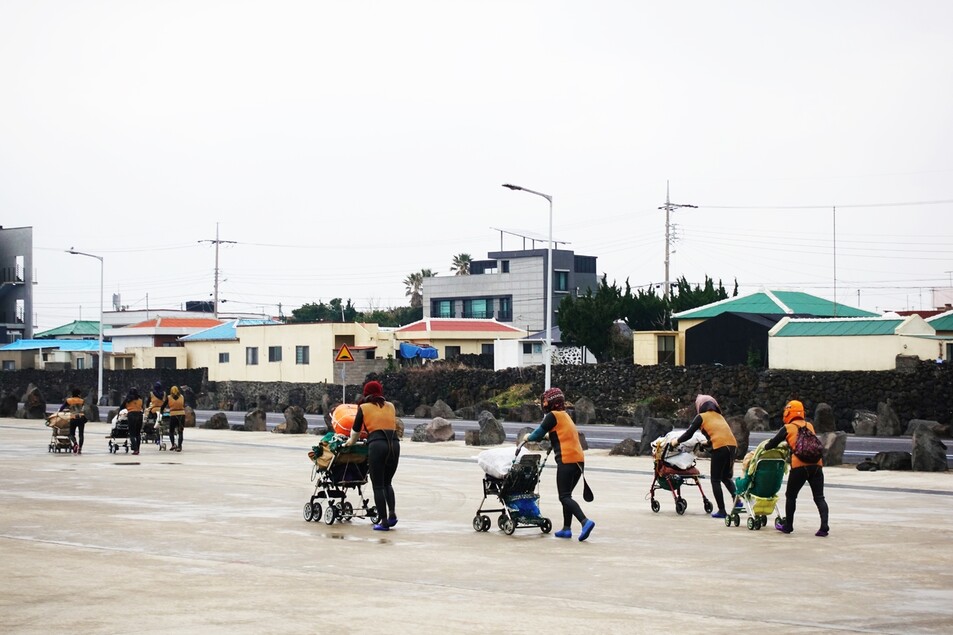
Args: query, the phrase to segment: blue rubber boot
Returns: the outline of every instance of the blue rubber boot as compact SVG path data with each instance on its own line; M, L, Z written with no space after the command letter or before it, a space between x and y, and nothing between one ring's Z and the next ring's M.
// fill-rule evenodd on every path
M554 536L558 538L568 539L572 537L571 529L562 529L555 532Z
M586 540L589 536L595 525L594 521L588 519L584 524L582 530L578 539L580 542Z

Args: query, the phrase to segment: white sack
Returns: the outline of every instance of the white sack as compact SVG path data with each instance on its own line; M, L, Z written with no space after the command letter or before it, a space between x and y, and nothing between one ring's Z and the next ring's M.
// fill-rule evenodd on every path
M514 462L527 453L525 447L520 447L518 456L515 449L511 447L502 447L489 449L482 452L476 457L478 464L485 473L496 478L503 478L508 474Z
M678 469L687 469L693 466L695 462L695 457L692 451L697 445L706 443L707 439L702 432L698 429L691 438L681 444L664 457L664 462ZM657 450L660 444L669 444L672 439L678 439L686 430L674 430L652 442L653 452Z

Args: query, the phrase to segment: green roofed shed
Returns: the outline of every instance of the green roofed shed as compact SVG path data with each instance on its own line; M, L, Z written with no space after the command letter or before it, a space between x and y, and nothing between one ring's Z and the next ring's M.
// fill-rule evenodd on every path
M824 317L877 317L878 314L838 303L802 292L790 291L770 291L766 290L724 300L674 314L674 319L708 319L727 312L740 313L751 313L765 315L788 315Z
M854 318L852 319L843 319L793 320L782 326L778 331L774 333L774 337L812 337L835 336L864 336L893 335L898 327L903 323L903 319L866 319Z

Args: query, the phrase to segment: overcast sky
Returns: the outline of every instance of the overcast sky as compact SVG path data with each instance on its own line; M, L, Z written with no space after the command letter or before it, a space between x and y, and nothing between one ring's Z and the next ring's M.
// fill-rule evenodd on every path
M953 3L947 1L655 2L480 1L322 2L0 0L0 225L34 227L35 321L40 330L99 315L99 263L63 252L70 247L104 256L106 306L115 292L129 308L182 308L186 300L212 299L215 249L209 242L220 223L220 261L222 310L286 313L305 303L343 297L362 309L406 305L405 275L426 267L448 276L453 255L467 252L478 260L502 245L498 228L547 237L548 208L545 199L500 187L507 181L554 196L554 237L581 254L598 256L598 271L619 284L645 285L664 281L666 180L674 202L699 206L674 212L677 234L670 275L700 282L706 274L744 292L767 288L805 290L870 310L930 308L933 288L952 286L953 247ZM520 249L523 241L507 236L503 248Z

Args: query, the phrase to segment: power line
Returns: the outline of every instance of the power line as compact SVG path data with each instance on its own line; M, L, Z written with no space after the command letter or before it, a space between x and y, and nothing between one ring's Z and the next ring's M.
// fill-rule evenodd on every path
M800 205L782 206L774 205L752 206L730 205L707 205L704 204L691 207L711 209L765 210L807 210L811 209L822 210L830 210L834 205ZM901 207L906 206L936 205L945 204L953 204L953 199L942 199L944 200L900 202L874 203L860 204L838 204L837 207L842 208Z

